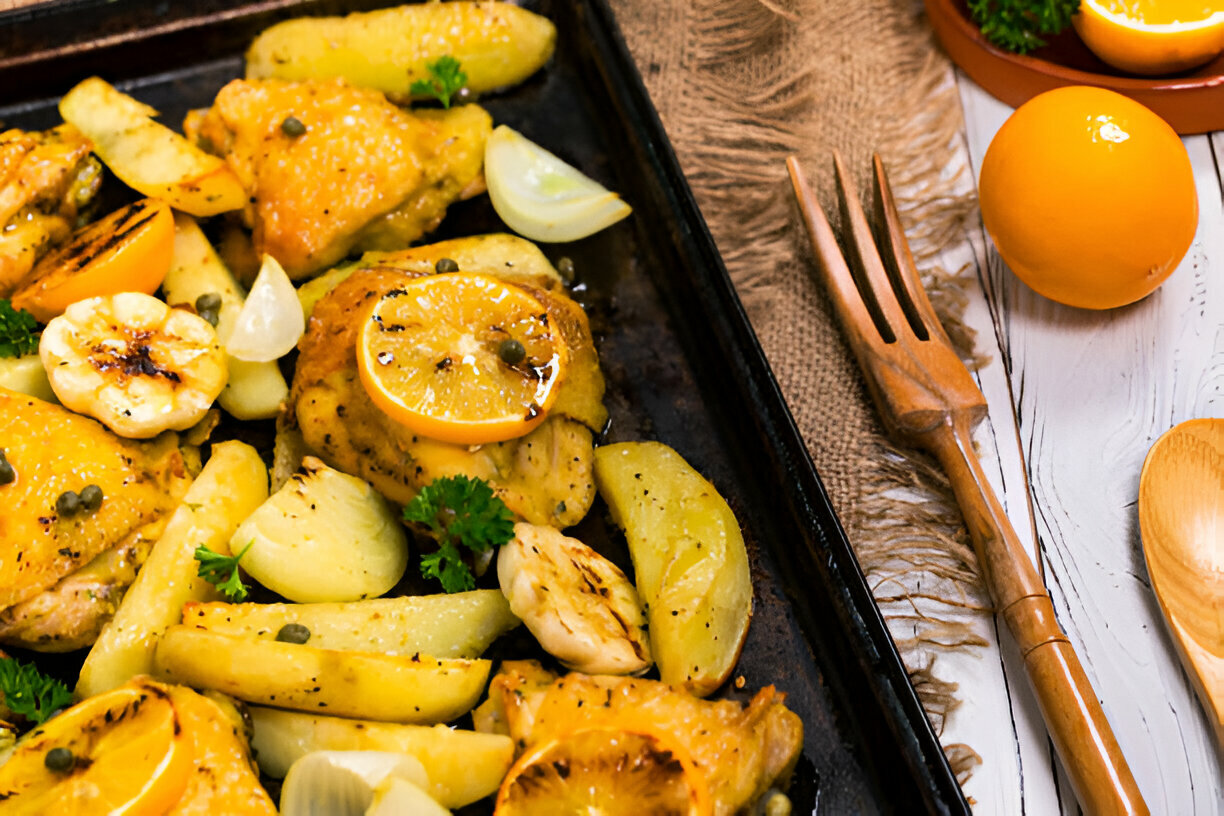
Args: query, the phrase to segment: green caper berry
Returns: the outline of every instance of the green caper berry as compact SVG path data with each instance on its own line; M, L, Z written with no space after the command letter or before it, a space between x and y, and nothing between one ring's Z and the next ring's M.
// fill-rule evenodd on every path
M573 260L568 257L563 257L558 260L556 268L563 280L567 283L573 282L575 275L575 266Z
M515 339L511 338L501 341L498 347L498 354L500 359L505 363L512 366L520 363L526 358L526 351L522 343Z
M435 267L436 272L441 274L458 272L459 268L457 262L450 258L442 258L436 262Z
M80 497L76 492L70 491L65 491L56 500L55 507L57 514L62 517L66 517L74 515L80 510Z
M70 749L62 747L57 747L48 751L45 756L44 763L46 767L53 772L62 773L69 771L75 766L75 757L73 753Z
M198 312L199 316L215 328L218 324L219 320L219 316L218 311L206 309Z
M299 623L294 622L283 625L276 635L277 641L295 644L304 644L311 638L311 632L307 627Z
M281 128L284 134L293 138L299 137L303 135L307 132L307 128L300 120L293 116L289 116L282 121Z
M222 299L219 293L211 292L199 296L195 302L195 307L198 312L210 311L217 312L221 308Z
M102 489L97 484L90 484L81 490L79 496L80 502L87 512L92 512L100 508L104 497Z
M8 462L3 450L0 448L0 485L6 485L12 483L16 477L15 470L12 465Z

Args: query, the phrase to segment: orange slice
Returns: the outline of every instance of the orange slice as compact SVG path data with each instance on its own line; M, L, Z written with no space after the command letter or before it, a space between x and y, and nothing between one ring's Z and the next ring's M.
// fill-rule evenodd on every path
M1224 47L1224 7L1216 0L1083 0L1073 22L1082 40L1100 59L1121 70L1144 75L1157 75L1181 72L1211 61Z
M713 812L706 780L682 746L663 734L607 728L578 729L568 735L542 743L524 754L510 769L498 793L495 816L527 816L531 814L582 814L586 816L706 816Z
M182 798L193 767L193 753L166 687L147 680L140 680L86 700L48 721L20 742L11 758L0 769L0 794L6 816L27 816L93 814L112 816L154 816L164 813ZM70 762L56 770L48 767L48 752L61 748L71 752Z
M487 275L448 273L414 279L378 300L361 327L357 348L359 376L373 402L390 417L425 437L460 444L481 444L522 437L542 422L555 399L568 362L568 349L557 326L542 303L526 291Z
M18 287L12 298L12 306L27 310L44 323L61 314L73 303L93 297L128 292L137 292L153 295L170 269L174 243L174 221L170 206L161 200L143 199L123 208L76 232L68 242L39 261Z

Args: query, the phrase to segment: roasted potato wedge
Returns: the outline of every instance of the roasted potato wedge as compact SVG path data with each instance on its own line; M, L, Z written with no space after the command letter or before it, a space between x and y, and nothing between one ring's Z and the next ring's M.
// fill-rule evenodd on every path
M93 77L78 84L61 99L59 109L65 121L73 125L94 143L94 152L127 185L147 196L166 200L176 209L197 216L209 216L241 208L246 204L247 196L238 178L223 160L205 153L182 136L153 120L156 110L120 92L100 78Z
M202 545L226 554L233 531L267 496L267 470L255 449L241 442L231 441L214 444L208 463L188 491L122 601L113 619L105 626L84 662L76 689L78 697L86 697L114 688L135 676L150 673L156 640L167 627L178 623L185 602L218 599L217 589L197 575L198 564L194 557L195 548Z
M170 305L186 304L194 306L202 296L215 295L220 299L216 327L219 338L228 338L246 296L241 286L225 266L192 217L178 212L175 216L175 236L171 267L162 284L164 297ZM229 378L217 401L230 414L240 420L270 419L277 416L281 404L288 395L288 386L276 362L247 362L227 355Z
M466 86L475 94L520 83L544 65L555 49L556 28L548 19L505 2L450 2L414 4L342 17L302 18L282 22L262 32L246 54L247 78L276 78L292 80L343 78L353 84L373 88L399 99L411 98L413 82L430 78L427 64L447 55L458 60L467 76Z
M35 397L46 402L58 402L51 388L45 369L37 351L17 357L0 358L0 386L11 391Z
M502 594L496 590L478 590L460 593L375 599L350 603L274 604L188 603L183 609L183 624L224 635L274 640L282 627L293 622L304 626L310 631L309 646L322 649L371 652L404 656L427 654L437 658L478 658L496 638L520 624Z
M683 686L698 696L709 695L731 674L746 637L752 605L752 587L746 549L738 522L718 491L671 448L653 441L602 446L595 451L596 487L609 506L615 522L626 531L639 594L647 607L651 645L663 682Z
M179 624L168 629L157 644L153 669L155 676L194 687L219 691L248 702L378 721L422 724L450 721L472 709L485 686L491 666L490 660L437 659L421 655L404 656L322 649L304 645L219 634Z
M439 725L430 727L354 720L253 706L249 710L254 726L253 746L257 753L262 772L273 778L283 778L294 761L311 752L322 750L366 750L400 752L417 758L425 768L430 782L429 794L447 808L459 808L495 793L513 759L514 747L508 736L453 729Z

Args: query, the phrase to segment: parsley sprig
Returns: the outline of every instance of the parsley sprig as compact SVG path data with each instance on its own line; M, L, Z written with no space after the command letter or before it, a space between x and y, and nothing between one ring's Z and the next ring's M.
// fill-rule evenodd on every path
M406 521L424 526L438 542L439 550L422 556L420 570L425 577L438 579L448 594L475 588L475 578L462 557L461 546L477 553L501 546L513 538L514 516L485 481L464 476L437 478L423 488L404 509L403 516Z
M248 591L239 574L238 566L241 559L253 545L253 539L235 556L224 556L203 545L197 547L193 556L199 563L198 576L216 586L232 602L242 602L248 597Z
M24 664L13 658L0 658L0 691L3 695L3 704L15 714L21 715L35 724L43 724L54 712L72 703L72 694L62 682L42 674L33 664Z
M434 96L442 103L443 107L449 109L452 97L467 83L467 74L461 70L460 61L447 54L432 62L427 62L426 67L430 75L427 79L415 80L410 87L410 93L415 96Z
M1043 37L1060 33L1070 25L1072 17L1078 9L1081 0L967 0L974 21L979 25L984 36L996 45L1014 52L1023 54L1047 44Z
M10 301L6 299L0 299L0 357L18 357L35 351L38 346L37 320L27 311L13 308Z

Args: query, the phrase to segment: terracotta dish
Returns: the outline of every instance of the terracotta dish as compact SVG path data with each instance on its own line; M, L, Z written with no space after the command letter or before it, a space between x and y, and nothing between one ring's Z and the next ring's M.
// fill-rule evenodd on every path
M1124 74L1100 61L1081 41L1072 28L1049 40L1049 44L1025 57L1005 51L987 41L971 18L964 0L924 0L928 16L941 43L955 63L979 85L1001 101L1016 108L1038 93L1068 85L1093 85L1117 91L1151 108L1181 134L1195 134L1224 129L1224 55L1193 71L1170 77L1146 78Z

